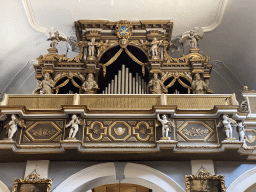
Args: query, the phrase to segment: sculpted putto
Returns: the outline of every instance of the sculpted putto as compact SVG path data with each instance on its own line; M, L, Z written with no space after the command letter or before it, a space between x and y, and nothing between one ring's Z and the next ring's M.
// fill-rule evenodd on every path
M238 122L238 128L237 126L239 137L239 141L244 142L245 142L245 131L244 127L245 127L241 121L239 124Z
M150 87L150 90L152 94L158 94L167 93L168 91L164 84L163 83L158 77L158 75L159 74L155 73L154 72L153 77L148 84L148 87Z
M201 28L195 27L194 29L183 33L182 38L182 42L184 42L184 46L189 45L191 49L192 48L197 48L198 44L199 46L198 42L201 38L202 39L204 38L202 37L204 33L203 29Z
M68 139L72 139L75 140L76 138L75 139L76 134L79 129L79 125L83 125L83 123L81 119L78 118L80 117L76 117L78 116L74 114L73 116L72 114L72 119L66 126L66 128L71 127L69 132L69 136Z
M171 127L173 127L174 129L175 125L173 121L170 121L168 120L166 115L164 114L162 115L162 119L161 119L159 114L157 114L157 119L161 122L162 126L162 138L166 138L170 137L168 135L169 132L171 132Z
M233 137L233 127L237 127L238 126L237 122L233 119L228 117L228 115L223 115L223 120L219 121L218 125L216 126L219 127L223 126L223 129L226 135L226 139L234 138Z
M5 126L8 137L9 140L12 140L13 136L16 132L18 128L18 126L22 128L26 128L26 127L23 120L18 119L14 114L11 116L11 120L8 124L8 125Z
M94 77L92 73L89 73L87 76L87 78L85 82L83 83L82 88L82 92L86 94L95 94L99 88L98 89L98 84L97 84L95 80L94 82Z

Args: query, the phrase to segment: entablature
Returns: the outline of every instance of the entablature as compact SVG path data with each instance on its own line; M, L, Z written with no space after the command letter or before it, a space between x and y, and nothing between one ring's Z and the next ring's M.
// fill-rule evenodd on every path
M80 94L52 95L47 95L6 95L0 106L1 114L0 151L10 157L16 159L21 155L27 159L31 159L30 153L35 157L41 158L43 154L48 158L71 159L75 160L78 155L80 159L89 160L96 160L100 155L104 155L104 160L137 160L142 157L154 160L163 160L167 159L182 160L192 158L222 160L256 160L255 149L255 132L256 119L247 118L247 113L239 112L239 106L234 94L216 95L180 95L160 94L128 95L117 95ZM233 129L233 136L225 139L225 126L220 125L226 116L237 124ZM16 122L17 129L12 138L7 139L8 133L4 127L11 126L11 121ZM167 121L173 123L165 138L161 125L165 114ZM241 133L238 129L240 122L245 122L245 140L240 139ZM77 129L74 139L70 135L72 121L77 121ZM73 155L69 157L71 150ZM5 161L3 157L0 161Z

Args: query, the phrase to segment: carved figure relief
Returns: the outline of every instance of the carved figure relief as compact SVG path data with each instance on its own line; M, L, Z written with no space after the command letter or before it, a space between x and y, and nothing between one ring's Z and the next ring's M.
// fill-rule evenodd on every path
M44 79L43 81L37 80L37 87L33 93L34 94L52 94L53 92L52 88L54 87L54 82L51 77L49 73L47 71L44 75Z
M7 136L8 134L8 139L11 140L12 140L13 136L16 132L18 128L18 126L22 128L26 128L26 124L25 126L24 121L18 118L17 117L17 116L13 114L11 117L11 121L4 127L6 130Z
M163 83L158 77L158 75L159 74L155 73L154 72L153 77L148 84L148 87L150 87L150 92L153 94L158 94L167 93L168 91L164 84Z
M98 84L97 84L95 80L94 82L94 77L92 73L89 73L87 76L87 78L85 82L83 83L82 88L82 93L89 94L95 94L99 88L98 89Z
M186 136L200 137L204 135L207 135L209 132L209 130L205 130L201 129L200 128L196 129L192 127L193 128L188 129L184 129L183 132L183 134L188 135Z
M200 74L196 73L195 75L195 79L192 82L192 86L191 86L193 90L193 93L196 94L205 94L208 90L208 84L202 80Z
M160 121L162 125L162 136L161 140L169 140L171 139L168 135L169 132L171 132L171 127L175 128L175 125L173 121L170 121L168 120L166 115L164 114L162 115L162 119L161 119L159 114L157 114L157 118L159 122Z

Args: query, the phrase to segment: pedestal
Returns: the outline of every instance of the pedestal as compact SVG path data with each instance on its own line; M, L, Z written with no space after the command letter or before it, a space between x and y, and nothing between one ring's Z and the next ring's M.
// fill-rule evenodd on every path
M13 142L13 139L5 138L3 138L3 140Z
M152 59L160 59L160 57L158 56L152 56Z
M160 140L171 140L171 137L161 137Z
M225 140L236 140L236 138L225 138Z
M79 141L75 138L71 137L72 138L69 137L64 140L66 141Z

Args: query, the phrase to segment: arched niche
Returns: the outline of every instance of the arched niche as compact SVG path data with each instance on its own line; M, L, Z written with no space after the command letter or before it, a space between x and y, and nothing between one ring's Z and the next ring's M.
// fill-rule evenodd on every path
M256 167L247 171L241 175L231 183L227 189L227 192L233 192L238 191L236 192L241 191L251 192L251 187L255 186L256 182L255 177L256 179Z
M108 184L119 183L119 181L116 174L120 171L120 167L115 166L115 163L109 163L104 163L92 166L84 169L74 174L68 178L55 188L52 192L61 192L65 191L76 192L82 192L87 191L98 186ZM176 182L166 175L159 171L150 167L143 165L131 163L123 163L123 169L122 167L124 179L121 180L121 183L129 183L144 186L158 192L184 192L180 185L176 183Z

